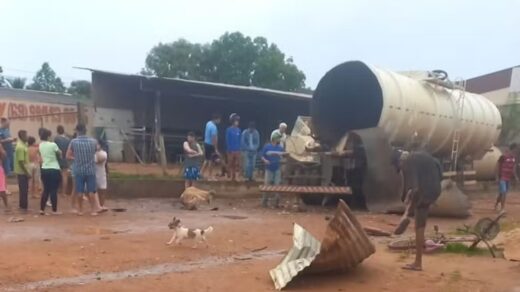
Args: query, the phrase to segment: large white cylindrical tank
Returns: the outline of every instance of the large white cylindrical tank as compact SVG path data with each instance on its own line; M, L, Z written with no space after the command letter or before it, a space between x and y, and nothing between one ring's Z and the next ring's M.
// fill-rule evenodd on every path
M497 147L493 147L488 150L484 156L479 160L473 161L473 167L476 173L475 176L476 180L484 181L489 180L494 180L496 176L496 168L497 162L501 155L502 155L502 151Z
M438 157L451 154L453 134L457 126L457 101L460 92L423 80L411 78L401 74L367 65L358 61L351 61L339 65L326 73L319 83L313 95L312 109L313 123L321 139L330 143L335 143L349 130L377 127L382 128L392 143L398 145L405 145L413 140ZM459 155L468 155L475 159L482 157L498 137L501 126L501 116L495 105L483 96L467 92L465 94Z

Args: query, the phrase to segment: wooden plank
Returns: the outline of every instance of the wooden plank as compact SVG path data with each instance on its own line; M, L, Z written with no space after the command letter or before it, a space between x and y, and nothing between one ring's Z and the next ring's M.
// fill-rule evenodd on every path
M284 185L279 185L275 186L271 185L260 185L259 188L261 192L271 192L293 194L319 194L342 195L347 195L352 194L352 190L348 187L341 187L319 186L306 186Z

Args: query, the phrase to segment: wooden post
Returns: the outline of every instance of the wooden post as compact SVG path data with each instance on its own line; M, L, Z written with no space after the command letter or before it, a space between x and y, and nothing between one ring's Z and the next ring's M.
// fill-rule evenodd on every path
M162 127L161 118L161 92L156 90L155 99L155 104L154 108L155 114L155 118L154 120L155 124L154 142L156 150L157 156L157 160L161 166L163 171L163 175L167 175L167 163L165 150L164 139L161 132L161 125Z

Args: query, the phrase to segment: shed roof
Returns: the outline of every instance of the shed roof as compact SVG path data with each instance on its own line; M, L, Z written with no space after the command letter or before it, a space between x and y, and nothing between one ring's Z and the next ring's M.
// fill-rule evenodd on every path
M129 78L137 79L143 81L150 90L170 91L183 92L188 93L192 96L204 98L212 98L227 97L232 98L234 94L230 94L230 92L239 93L247 93L250 95L260 95L281 98L293 99L309 101L312 95L301 93L283 91L250 86L244 86L210 82L191 80L176 78L169 78L150 76L135 74L128 74L96 69L81 67L74 67L78 69L88 70L95 74L109 75L114 77Z
M480 94L497 90L510 87L511 82L512 72L515 67L520 67L520 65L505 69L483 75L468 79L467 78L466 85L466 89L467 91Z

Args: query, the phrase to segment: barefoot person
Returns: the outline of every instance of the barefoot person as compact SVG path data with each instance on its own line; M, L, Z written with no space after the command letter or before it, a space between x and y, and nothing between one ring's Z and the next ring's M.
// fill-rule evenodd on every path
M495 206L495 210L499 209L498 208L499 203L501 212L505 210L506 197L510 187L510 181L513 177L518 182L518 178L516 170L516 156L517 146L515 142L509 146L509 150L504 154L500 156L497 162L497 171L496 176L499 186L499 193L496 200Z
M50 198L52 209L52 214L57 215L62 214L57 211L58 201L58 191L61 180L61 173L59 163L59 158L62 154L56 143L48 141L51 135L51 130L44 129L39 133L41 142L39 146L39 150L42 160L41 175L43 186L43 190L40 203L40 215L46 215L45 211L47 200Z
M430 205L436 201L441 192L442 168L438 160L433 157L429 154L421 151L409 153L396 150L392 158L394 166L400 171L403 177L403 188L402 199L406 206L406 208L400 223L394 233L397 234L403 234L411 220L411 216L415 217L416 251L416 257L414 263L404 266L403 269L420 271L422 268L422 257L425 239L425 229Z
M221 120L220 115L214 114L211 120L206 123L204 134L204 142L205 160L201 170L201 174L205 176L210 180L217 180L213 177L214 159L215 154L220 157L220 153L218 150L218 127L217 127ZM207 176L205 175L207 170Z
M41 172L40 174L41 160L39 146L36 142L35 138L29 135L28 140L28 144L29 166L29 170L31 174L30 187L30 191L31 197L35 198L39 197L37 193L39 192L41 184Z
M79 197L77 201L79 209L78 215L82 215L82 206L83 202L82 197L86 196L89 200L91 207L91 215L94 216L103 210L102 209L99 204L99 200L96 191L96 168L95 157L97 145L97 141L95 139L91 138L86 135L86 127L82 124L78 124L76 128L77 137L71 141L66 156L68 160L73 160L73 170L76 192Z
M202 149L196 140L195 132L189 132L187 136L187 140L183 143L184 159L184 170L185 188L193 186L193 182L199 179L199 171L200 159L203 155Z

